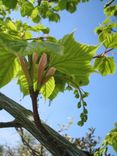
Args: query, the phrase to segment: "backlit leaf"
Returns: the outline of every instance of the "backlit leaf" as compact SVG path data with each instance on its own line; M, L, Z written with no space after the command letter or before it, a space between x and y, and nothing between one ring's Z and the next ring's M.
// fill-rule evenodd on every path
M117 49L117 33L111 33L111 34L104 32L105 33L101 33L99 37L99 39L102 43L103 41L104 46L107 48L113 48Z
M2 0L3 4L10 9L14 9L15 8L17 4L17 0Z
M40 91L40 92L45 98L49 98L49 97L52 93L55 87L55 82L54 77L51 77L42 87Z
M117 127L115 123L115 128L110 131L109 134L108 133L103 143L104 145L108 146L108 145L112 146L115 151L117 152Z
M16 31L17 29L14 23L10 20L8 20L7 23L7 27L11 30Z
M94 68L98 70L103 76L105 76L109 74L114 74L116 69L116 65L113 57L108 57L102 56L104 57L98 58L96 59L94 64Z
M30 16L34 8L32 4L33 3L31 3L27 1L25 1L22 5L20 9L21 13L21 14L23 17L26 16Z
M87 84L89 75L93 70L92 66L91 65L91 60L94 55L96 52L98 48L97 46L91 46L83 44L81 44L75 41L73 37L73 34L69 34L71 35L67 35L62 39L60 40L60 44L62 44L64 48L64 54L61 56L54 56L51 58L51 62L50 65L54 67L59 71L67 75L68 76L72 76L75 81L77 80L77 82L81 82L81 80L83 85Z
M26 77L21 69L18 73L17 77L18 79L17 83L20 87L20 90L23 94L25 96L29 94L29 87Z
M6 52L0 51L0 88L2 87L11 81L16 75L16 70L17 66L15 60L16 57L14 55L10 54L9 54Z

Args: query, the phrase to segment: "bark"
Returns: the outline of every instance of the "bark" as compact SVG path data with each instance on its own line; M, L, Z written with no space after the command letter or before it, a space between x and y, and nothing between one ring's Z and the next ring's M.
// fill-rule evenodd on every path
M77 148L68 141L58 133L46 124L44 123L42 123L43 127L42 125L43 128L38 129L35 124L33 118L33 116L32 111L28 110L11 99L7 97L1 93L0 94L0 109L4 109L5 110L15 118L14 127L16 123L16 125L24 128L30 132L47 150L55 156L89 156L89 154L85 154L87 153ZM3 128L5 123L0 123L0 129L2 126ZM10 121L7 125L9 125L9 126L6 127L10 127ZM13 123L11 121L12 125L11 127L13 127Z

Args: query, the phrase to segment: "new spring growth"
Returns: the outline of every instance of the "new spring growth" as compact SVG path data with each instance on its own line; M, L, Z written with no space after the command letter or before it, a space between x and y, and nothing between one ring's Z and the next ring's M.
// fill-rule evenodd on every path
M35 52L36 53L33 53L32 61L34 65L36 63L39 57L39 54Z
M43 53L39 61L38 68L38 78L37 82L38 86L41 86L42 81L43 77L44 70L47 64L47 57L46 53Z
M53 75L54 77L55 71L56 73L56 68L54 67L50 67L52 68L49 68L47 72L43 81L43 84L47 82Z
M26 60L24 57L18 55L17 58L18 56L19 61L25 76L30 87L31 85L32 87L32 82L29 74L27 61Z
M54 67L53 67L49 68L49 70L47 72L46 77L50 77L54 75L56 70L56 68Z

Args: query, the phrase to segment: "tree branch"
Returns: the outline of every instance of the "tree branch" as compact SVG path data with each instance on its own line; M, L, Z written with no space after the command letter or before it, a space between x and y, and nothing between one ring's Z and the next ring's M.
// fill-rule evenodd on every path
M106 8L110 6L115 0L111 0L105 4L104 8Z
M20 123L19 123L14 120L15 121L7 122L0 122L0 128L9 128L14 127L12 128L16 127L17 128L22 127Z
M25 39L22 40L28 40L26 41L31 40L44 40L48 37L44 37L40 36L42 37L37 37Z
M37 1L39 6L40 6L42 0L39 0Z
M38 129L34 123L34 118L33 120L32 112L29 110L28 110L11 99L7 97L1 93L0 94L0 107L2 108L12 115L17 121L17 122L21 124L21 126L31 133L47 150L55 156L88 156L88 154L87 154L83 151L74 146L73 144L68 141L62 136L46 124L42 123L43 126L45 131L43 132L42 130Z
M113 48L106 50L102 53L93 57L93 59L98 58L100 58L106 54L113 50Z

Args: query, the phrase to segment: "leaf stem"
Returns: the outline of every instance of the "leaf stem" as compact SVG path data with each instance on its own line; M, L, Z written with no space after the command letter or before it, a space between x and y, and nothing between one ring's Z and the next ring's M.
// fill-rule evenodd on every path
M93 57L93 59L98 58L100 58L106 54L113 50L113 48L106 50L102 53Z

